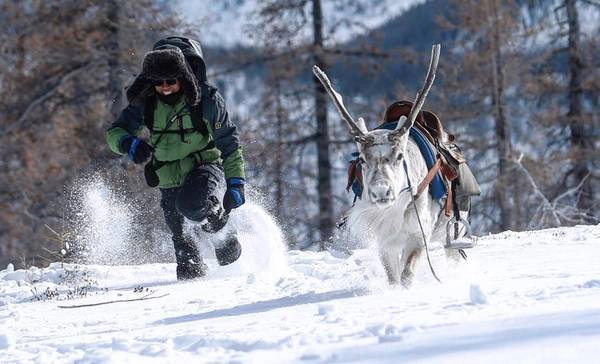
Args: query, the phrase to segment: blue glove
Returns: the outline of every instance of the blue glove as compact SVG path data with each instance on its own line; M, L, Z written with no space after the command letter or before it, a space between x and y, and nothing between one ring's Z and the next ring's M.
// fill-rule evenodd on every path
M226 212L229 213L232 209L240 207L241 205L245 203L244 184L244 179L240 178L231 178L227 180L227 189L223 201L223 205Z
M127 151L129 157L134 163L139 164L144 162L148 160L152 155L153 149L148 143L136 137L130 135L124 138L121 143L121 147L123 151Z

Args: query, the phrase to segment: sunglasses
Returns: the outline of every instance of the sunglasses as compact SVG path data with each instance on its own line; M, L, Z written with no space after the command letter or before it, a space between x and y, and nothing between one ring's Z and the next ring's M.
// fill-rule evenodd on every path
M170 86L174 85L177 83L177 79L173 78L169 79L155 80L152 80L152 85L155 86L161 86L165 82Z

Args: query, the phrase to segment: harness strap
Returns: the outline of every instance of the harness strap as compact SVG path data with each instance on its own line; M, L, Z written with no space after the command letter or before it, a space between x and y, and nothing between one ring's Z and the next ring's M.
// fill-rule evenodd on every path
M208 128L204 119L204 96L197 105L189 106L189 112L193 127L197 131L206 137L209 133ZM151 132L155 132L153 127L154 123L154 113L157 103L157 97L154 95L145 98L144 119L144 123ZM187 132L189 129L175 131L181 133Z
M185 129L173 130L156 130L156 129L152 131L152 134L180 134L182 131L186 133L197 131L195 128L183 128Z
M435 177L438 171L440 170L441 166L441 161L438 157L435 163L421 182L418 186L417 188L417 192L415 196L417 200L421 194L427 187Z
M452 215L453 209L453 189L449 187L448 192L445 207L445 214L448 218L449 217Z

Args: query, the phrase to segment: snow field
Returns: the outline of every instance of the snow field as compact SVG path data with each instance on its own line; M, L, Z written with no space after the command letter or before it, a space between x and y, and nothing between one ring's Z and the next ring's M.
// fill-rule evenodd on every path
M241 237L246 261L230 267L213 267L208 279L190 282L175 282L175 264L153 264L133 266L67 265L54 264L47 268L0 272L0 362L179 362L183 360L198 362L303 363L396 362L528 362L552 363L595 362L600 335L600 226L582 226L521 233L508 232L480 238L478 247L468 251L469 260L456 266L445 263L443 250L433 243L432 261L444 284L434 281L423 258L411 290L391 289L385 284L385 275L373 250L363 249L346 258L323 253L294 251L270 255L258 265L252 259L266 258L260 247L272 248L273 230L268 228L268 218L250 206L237 213L234 223L243 225L247 220L262 227L251 234L265 234L260 238ZM31 301L33 288L40 292L48 288L64 292L78 281L63 282L68 270L95 282L86 296L71 300ZM91 307L62 309L57 306L143 296L148 290L170 294L164 298ZM132 291L137 286L143 287L142 293Z

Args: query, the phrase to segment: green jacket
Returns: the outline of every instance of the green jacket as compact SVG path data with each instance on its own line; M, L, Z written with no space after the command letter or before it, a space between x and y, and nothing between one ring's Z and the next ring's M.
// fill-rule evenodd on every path
M148 125L144 119L144 103L131 104L123 110L117 119L107 131L107 143L113 152L123 155L127 154L126 150L121 150L121 143L125 137L132 135L139 136L145 127L150 129L151 135L149 142L155 149L152 161L158 168L156 172L159 178L159 188L170 188L180 186L197 163L204 162L215 162L222 163L226 178L238 177L245 178L243 153L239 143L237 128L229 119L224 100L214 88L204 84L202 88L203 117L208 130L208 135L204 135L193 127L189 109L184 96L173 106L157 100L154 115L153 125ZM176 120L166 129L168 123L171 119Z

